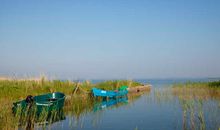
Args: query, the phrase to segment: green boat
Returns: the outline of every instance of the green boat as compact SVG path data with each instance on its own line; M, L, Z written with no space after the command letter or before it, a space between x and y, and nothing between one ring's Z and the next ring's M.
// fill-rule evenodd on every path
M35 110L38 116L42 111L46 111L49 112L53 110L58 110L62 109L64 105L65 95L63 93L57 92L53 92L55 93L50 93L42 95L34 96L34 97L30 95L24 100L23 100L13 103L13 109L12 107L13 113L22 112L29 111L30 108L36 108Z

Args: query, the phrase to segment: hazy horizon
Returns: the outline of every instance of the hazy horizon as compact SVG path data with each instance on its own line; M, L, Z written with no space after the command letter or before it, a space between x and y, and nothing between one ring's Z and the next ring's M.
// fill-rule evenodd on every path
M204 0L168 1L161 0L151 1L140 0L136 1L131 0L123 1L118 0L106 1L70 1L46 0L32 1L24 0L20 1L14 0L1 0L0 6L0 76L34 77L43 74L50 77L60 78L85 79L127 79L150 78L195 78L220 77L220 1L217 0L209 1Z

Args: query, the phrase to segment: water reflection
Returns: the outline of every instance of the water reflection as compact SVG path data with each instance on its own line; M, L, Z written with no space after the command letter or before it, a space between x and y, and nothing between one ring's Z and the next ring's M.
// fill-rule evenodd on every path
M105 109L111 107L123 105L128 103L128 97L126 96L118 98L104 99L100 102L99 101L95 102L93 109L94 112Z
M66 101L64 108L65 113L67 117L66 121L61 125L65 125L65 129L87 129L87 127L94 127L95 130L98 126L102 125L104 113L116 108L118 109L123 107L124 106L128 106L140 98L143 93L136 93L132 94L129 94L126 96L119 98L101 99L103 98L96 99L90 96L86 95L72 97L71 99Z
M154 100L153 102L156 102L163 105L165 103L169 104L175 107L176 107L176 111L180 110L181 114L177 114L175 117L176 121L177 120L182 123L180 125L175 127L185 130L194 130L201 129L199 130L212 129L216 129L216 130L220 128L220 99L219 90L215 91L213 89L207 88L162 88L158 89L154 89L154 94L153 92Z
M170 88L158 88L151 91L152 92L142 93L138 93L130 94L126 97L116 99L100 100L95 100L94 98L87 95L84 95L72 97L65 102L64 112L66 119L59 122L59 124L53 123L50 125L46 126L46 128L57 129L65 129L88 130L104 130L119 129L117 130L125 129L129 130L140 129L165 129L180 130L178 129L187 130L194 130L198 129L202 130L209 129L214 130L218 130L220 126L220 101L218 96L210 90L208 91L202 89L198 90L178 90Z
M48 109L43 109L41 113L36 113L36 108L32 107L32 108L25 110L27 111L23 111L20 113L16 113L15 115L15 119L16 117L19 123L19 128L22 129L32 130L33 129L36 127L43 126L41 127L46 127L46 125L50 125L56 122L58 122L66 119L65 118L64 112L62 108L60 109L54 109L50 111L46 110Z
M134 94L129 94L126 96L125 96L118 98L112 98L108 99L100 98L97 99L89 95L87 95L75 96L67 100L66 100L64 108L65 113L70 116L73 116L77 118L80 118L81 115L84 115L91 112L95 112L99 110L101 110L105 108L110 108L119 107L133 102L139 98L144 94L142 93L132 93ZM151 92L145 92L145 94L149 94Z

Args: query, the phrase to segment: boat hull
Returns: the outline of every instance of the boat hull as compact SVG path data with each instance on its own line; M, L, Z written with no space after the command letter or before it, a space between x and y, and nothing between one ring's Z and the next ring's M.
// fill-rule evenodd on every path
M31 103L29 103L25 100L23 100L13 103L13 109L12 107L13 113L17 113L17 111L24 112L29 110L32 106L32 108L36 108L35 110L38 115L43 111L47 111L48 112L54 110L60 110L64 106L65 96L64 94L59 92L54 92L56 93L50 93L33 97L33 102Z
M127 95L128 91L127 90L115 91L108 91L100 89L94 88L92 90L94 96L97 97L97 96L100 97L114 97L123 96Z

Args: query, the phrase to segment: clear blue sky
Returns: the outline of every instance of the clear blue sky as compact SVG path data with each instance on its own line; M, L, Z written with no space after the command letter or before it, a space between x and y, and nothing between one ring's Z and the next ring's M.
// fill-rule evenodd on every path
M0 2L0 75L18 75L22 76L26 75L31 76L43 73L52 77L65 78L100 79L117 78L125 78L129 79L140 78L201 77L220 77L220 0L116 0L102 0L98 1L92 0L85 1L81 0L2 0Z

